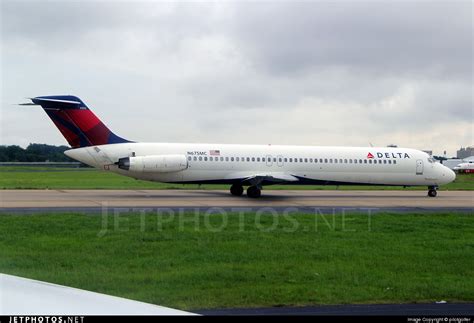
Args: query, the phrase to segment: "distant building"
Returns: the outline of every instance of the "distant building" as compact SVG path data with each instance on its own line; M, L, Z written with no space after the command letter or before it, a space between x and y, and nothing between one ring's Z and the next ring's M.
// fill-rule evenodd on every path
M461 146L460 150L457 151L457 158L459 159L463 159L474 155L474 146L469 146L471 147L462 148Z
M395 144L390 144L386 146L392 148L396 148L399 146Z

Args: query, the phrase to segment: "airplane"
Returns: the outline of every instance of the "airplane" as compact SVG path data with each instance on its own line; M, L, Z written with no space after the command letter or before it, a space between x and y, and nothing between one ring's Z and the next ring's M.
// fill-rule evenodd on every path
M467 161L469 162L464 162L459 164L453 168L453 170L462 173L474 173L474 161Z
M232 195L241 196L246 186L247 197L259 198L263 186L276 184L303 185L361 185L428 186L428 196L436 197L438 186L452 182L456 176L452 170L437 162L426 153L415 149L387 147L349 147L261 145L172 143L138 143L123 138L113 133L78 97L69 95L31 97L32 103L26 103L22 105L40 105L68 142L72 149L65 151L66 155L78 161L96 168L143 180L170 183L219 184L228 184Z

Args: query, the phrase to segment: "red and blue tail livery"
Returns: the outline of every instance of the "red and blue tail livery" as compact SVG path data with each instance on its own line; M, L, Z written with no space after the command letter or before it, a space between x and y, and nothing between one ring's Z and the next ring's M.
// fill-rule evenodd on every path
M32 98L32 102L36 105L40 105L48 115L66 139L72 148L77 148L91 146L108 144L125 143L129 141L114 134L86 105L82 100L77 97L68 95L61 95L59 96L44 96Z

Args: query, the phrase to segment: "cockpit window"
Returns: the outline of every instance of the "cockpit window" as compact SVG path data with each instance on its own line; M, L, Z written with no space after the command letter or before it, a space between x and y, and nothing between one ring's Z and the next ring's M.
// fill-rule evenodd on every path
M428 157L428 162L433 163L435 162L434 158L430 157L429 159Z

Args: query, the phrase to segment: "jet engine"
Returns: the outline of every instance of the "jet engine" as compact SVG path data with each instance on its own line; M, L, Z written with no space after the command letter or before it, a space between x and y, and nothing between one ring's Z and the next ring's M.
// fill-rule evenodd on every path
M118 165L118 168L132 172L156 172L160 173L173 172L177 172L185 169L188 167L187 160L185 155L150 155L148 156L141 156L120 158L116 165Z

